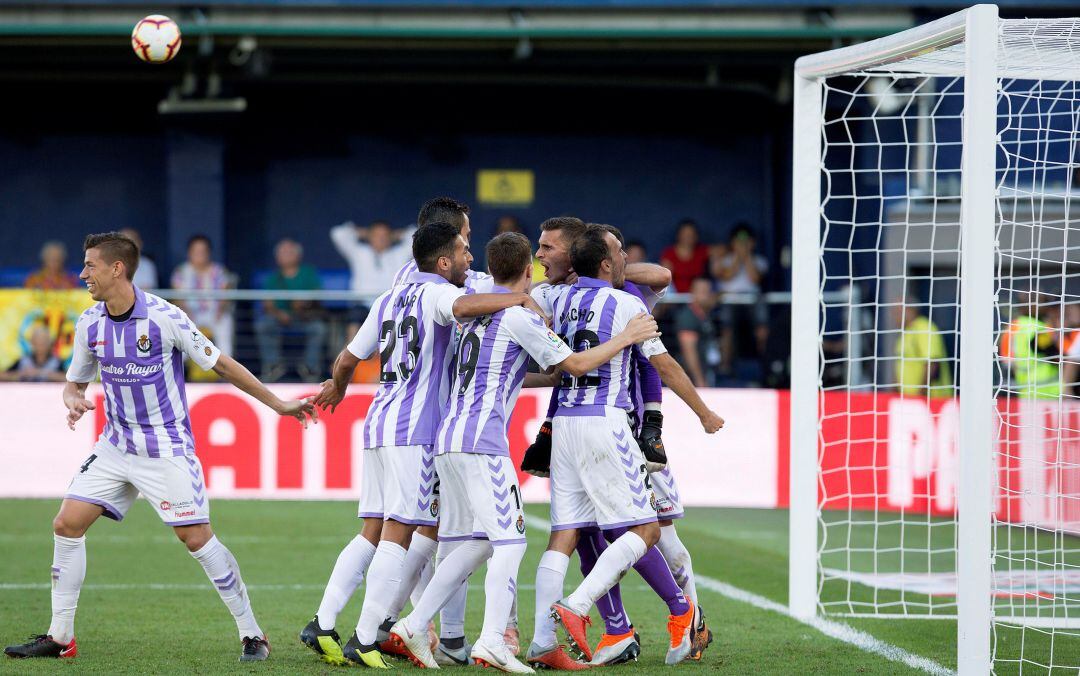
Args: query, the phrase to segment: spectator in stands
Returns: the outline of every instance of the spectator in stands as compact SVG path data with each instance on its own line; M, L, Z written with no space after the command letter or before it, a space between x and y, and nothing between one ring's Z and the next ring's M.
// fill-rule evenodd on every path
M913 302L914 295L895 303L900 315L900 331L894 352L898 358L898 379L899 391L904 395L922 398L929 397L951 397L954 391L945 343L940 330L928 317L920 314L917 303Z
M720 290L724 295L724 307L721 318L723 326L721 348L724 358L723 371L729 371L733 357L764 357L769 334L768 307L759 298L768 265L767 259L756 253L756 235L747 223L741 222L735 225L729 237L727 253L713 258L713 275L718 281Z
M264 314L255 321L256 335L262 366L262 381L267 382L276 382L288 371L282 355L282 339L284 331L294 331L302 334L305 342L302 363L298 365L297 370L302 380L312 382L323 372L322 353L327 331L318 302L308 300L282 300L264 301ZM321 281L314 267L302 263L303 251L302 246L294 240L286 238L278 242L274 251L278 270L270 276L265 285L266 290L285 291L321 290Z
M679 343L682 364L697 387L707 387L716 385L716 370L721 360L719 337L715 312L717 297L710 279L703 277L693 279L690 286L691 302L679 310L676 316L675 326Z
M132 228L120 229L120 233L134 241L138 247L140 256L136 269L133 281L136 286L145 290L159 288L159 280L158 271L155 262L145 253L140 233L136 230Z
M59 290L77 288L80 284L77 276L67 271L65 267L67 253L65 245L61 242L53 240L45 243L40 252L42 267L28 276L25 281L24 288L46 290Z
M350 268L350 289L364 298L350 306L348 333L350 336L354 334L367 316L372 300L391 286L396 272L411 259L411 235L415 228L393 230L387 221L375 220L365 229L350 221L333 227L330 232L331 239L336 249L348 263Z
M411 235L415 228L395 230L385 220L375 220L366 228L347 222L333 227L330 232L331 240L338 251L350 266L350 287L352 291L372 299L391 287L396 272L411 259Z
M61 382L65 380L65 372L62 364L58 357L53 353L54 342L48 328L39 324L33 328L30 337L30 352L22 356L17 364L2 376L3 380L30 382Z
M625 249L626 257L626 262L630 264L644 262L648 262L647 255L647 250L643 242L639 240L629 240Z
M675 291L682 293L689 292L692 280L708 274L709 248L700 241L700 233L697 223L690 219L683 219L676 227L674 243L666 248L661 254L660 264L671 270Z
M230 275L224 267L211 259L212 249L210 239L204 235L195 235L189 239L187 250L187 260L175 269L171 278L172 289L183 290L214 291L224 290L233 287ZM233 355L233 316L230 303L219 300L180 300L178 303L195 323L224 354Z
M735 225L729 237L729 252L713 261L713 277L719 281L721 291L725 293L756 294L761 293L763 280L768 268L768 260L756 252L756 235L747 223L741 222Z

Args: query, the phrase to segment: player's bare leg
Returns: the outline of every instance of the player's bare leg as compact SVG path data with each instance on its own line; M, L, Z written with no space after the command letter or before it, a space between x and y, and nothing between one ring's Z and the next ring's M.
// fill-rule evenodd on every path
M8 646L4 653L14 658L37 657L69 658L77 655L74 629L74 618L86 568L85 533L104 512L104 508L96 504L65 498L53 522L54 544L54 555L52 565L52 619L47 633L33 636L26 644Z
M255 619L245 585L242 579L239 566L234 556L218 539L208 523L174 526L175 534L185 545L192 556L200 563L234 618L243 646L240 661L261 661L268 657L270 650L269 642Z
M335 629L337 617L362 582L373 557L380 538L383 521L379 518L364 518L360 533L349 542L338 556L327 584L317 613L300 634L301 642L330 664L341 665L345 662L341 649L340 637Z

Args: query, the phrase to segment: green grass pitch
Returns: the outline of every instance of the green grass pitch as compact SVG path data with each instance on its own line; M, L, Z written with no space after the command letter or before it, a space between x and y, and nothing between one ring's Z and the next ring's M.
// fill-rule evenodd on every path
M320 674L342 671L323 664L297 641L297 634L316 610L326 578L341 547L358 529L353 505L343 502L216 501L212 506L215 531L239 559L258 619L274 645L270 661L252 666L237 664L240 647L233 622L200 568L145 504L137 504L121 525L102 519L88 534L88 571L76 623L80 657L61 662L0 660L0 673L53 673L57 668L69 673L261 673ZM916 673L912 669L829 637L786 616L728 598L699 584L699 595L717 639L700 663L679 664L678 671L743 674L887 674ZM766 510L693 509L677 525L693 556L696 572L780 603L786 602L787 551L787 512ZM58 504L56 500L3 500L0 509L0 641L9 644L46 630L49 620L49 571L52 547L50 524ZM910 652L955 669L955 622L944 620L914 621L844 620L849 625ZM644 643L640 662L614 668L623 673L662 673L666 641L666 608L633 572L624 581L623 599ZM523 644L531 637L535 570L548 535L530 527L528 549L520 574ZM474 639L482 618L482 577L472 577L466 629ZM347 638L358 615L362 596L356 594L339 620L339 632ZM546 519L546 506L531 505L528 512ZM580 579L574 562L566 591ZM595 642L602 630L598 621L590 635ZM1025 664L1024 673L1042 673Z

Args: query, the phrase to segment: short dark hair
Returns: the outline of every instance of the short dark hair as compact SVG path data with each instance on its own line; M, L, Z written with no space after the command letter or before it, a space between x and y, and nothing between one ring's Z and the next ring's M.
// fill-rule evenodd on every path
M498 235L489 241L485 251L488 268L496 283L515 281L521 274L524 268L530 264L532 256L531 245L527 237L517 232L507 232Z
M583 234L586 228L586 223L578 218L570 216L560 216L547 219L542 223L540 227L542 231L561 231L564 239L570 244Z
M118 260L124 263L125 269L125 275L129 281L133 280L139 261L140 253L139 248L133 240L116 231L104 233L92 234L88 235L84 241L83 250L85 252L92 248L96 248L104 260L111 265Z
M201 234L195 234L188 239L187 245L187 249L190 249L191 246L197 242L202 242L206 244L207 248L212 250L212 245L211 241L207 235Z
M635 247L639 247L647 252L647 248L642 240L634 239L630 239L625 243L624 248L628 250L629 249Z
M421 208L417 217L417 227L439 222L448 223L457 228L459 233L464 226L465 218L470 212L469 206L450 197L436 197L426 202Z
M460 235L460 229L447 222L435 222L418 227L413 236L412 251L419 270L423 272L433 272L440 257L453 255L456 240Z
M591 225L598 225L603 228L607 231L614 235L619 242L621 246L625 247L625 239L620 229L612 225L606 224L588 224Z
M380 227L384 227L392 230L392 227L389 221L384 219L376 219L369 224L368 228Z
M576 238L570 248L570 259L574 270L579 276L596 277L604 260L610 260L610 253L606 239L606 235L610 232L604 225L590 224L580 236Z

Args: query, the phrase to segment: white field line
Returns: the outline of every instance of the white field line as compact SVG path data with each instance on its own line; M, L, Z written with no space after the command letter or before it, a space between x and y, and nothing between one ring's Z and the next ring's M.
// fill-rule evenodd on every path
M951 675L955 672L932 660L909 652L901 648L880 640L868 633L845 624L821 618L801 619L793 616L785 605L710 577L695 573L695 578L697 585L734 600L749 604L760 609L777 613L805 624L830 637L854 646L859 649L928 673L943 676ZM540 530L550 530L550 522L541 517L525 514L526 520L531 526Z

